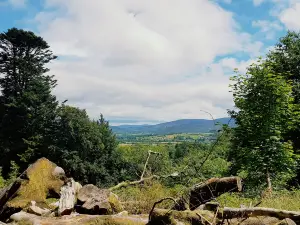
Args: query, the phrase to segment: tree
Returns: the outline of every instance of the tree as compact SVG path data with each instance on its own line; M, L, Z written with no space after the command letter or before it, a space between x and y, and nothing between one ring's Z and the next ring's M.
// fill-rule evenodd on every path
M88 183L93 183L102 186L110 185L119 182L119 168L120 158L116 151L117 143L114 135L109 128L109 124L101 114L100 121L94 121L90 120L85 110L70 106L63 105L57 109L58 114L55 121L55 125L53 130L51 143L48 158L59 165L64 165L66 172L79 181L85 184Z
M290 120L293 110L292 84L285 79L286 74L280 74L275 71L273 63L261 61L249 67L246 75L238 75L233 77L234 84L232 86L233 95L235 106L238 110L229 112L236 121L236 126L233 130L233 148L230 154L230 159L233 163L233 171L238 172L245 171L250 179L258 186L263 180L267 181L268 188L272 189L271 178L275 180L280 177L282 179L284 173L288 178L292 173L295 163L294 156L291 143L283 139L284 132L292 125Z
M12 28L5 32L0 34L0 84L2 95L1 94L0 121L0 143L1 147L0 154L0 165L2 165L4 175L7 175L10 164L10 160L15 161L22 169L26 166L25 163L29 162L44 154L47 150L49 133L51 133L51 124L55 116L55 112L57 105L56 97L51 94L51 90L55 87L56 83L52 76L46 73L50 70L44 66L56 58L51 51L49 45L42 38L37 36L32 32L16 28Z
M280 38L279 43L275 46L274 50L270 51L267 57L267 61L271 63L273 70L277 73L283 74L285 79L291 82L292 86L293 92L294 103L299 105L295 108L293 118L294 124L288 132L286 132L285 137L286 140L291 140L294 148L296 152L300 153L300 120L299 116L300 96L300 37L300 33L294 32L289 31L284 37Z

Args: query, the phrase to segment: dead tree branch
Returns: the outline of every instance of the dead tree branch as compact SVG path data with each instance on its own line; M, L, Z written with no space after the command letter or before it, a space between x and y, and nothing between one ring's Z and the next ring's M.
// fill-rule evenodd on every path
M154 203L149 214L149 221L151 221L151 217L154 210L157 204L159 204L166 200L172 200L175 204L176 205L177 204L176 199L175 199L171 197L168 197L164 198Z
M221 178L212 178L200 184L195 185L185 194L178 200L176 205L172 209L176 210L180 210L180 211L189 209L194 210L201 205L214 199L224 193L229 192L238 192L242 191L242 183L241 178L237 177L225 177Z
M150 158L151 154L161 155L161 153L157 152L155 152L150 150L149 149L148 154L146 161L144 165L144 168L140 178L140 180L143 180L144 175L146 171L146 168L148 164L148 162Z
M270 208L257 207L255 208L234 208L224 207L223 212L219 212L218 217L220 218L227 219L240 218L244 218L262 216L274 217L280 219L280 220L288 218L293 220L294 221L299 223L300 221L300 211L289 211L276 209Z

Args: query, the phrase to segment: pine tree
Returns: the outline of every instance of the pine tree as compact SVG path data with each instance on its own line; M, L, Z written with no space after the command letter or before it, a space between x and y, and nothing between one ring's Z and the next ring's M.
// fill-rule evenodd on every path
M3 168L3 173L7 175L10 164L10 161L14 161L22 167L22 163L26 163L31 161L40 156L44 155L47 150L47 141L48 137L51 132L51 124L55 117L55 112L57 105L56 97L51 94L51 90L56 86L56 80L48 74L49 69L44 66L56 58L45 40L31 32L16 28L12 28L5 32L0 34L0 85L2 94L1 98L0 121L0 143L1 147L0 154L0 164Z

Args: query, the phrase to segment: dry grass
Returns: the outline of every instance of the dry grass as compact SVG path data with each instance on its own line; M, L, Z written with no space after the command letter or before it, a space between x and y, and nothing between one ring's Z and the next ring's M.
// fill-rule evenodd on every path
M119 196L120 200L124 205L125 210L132 214L148 214L153 206L154 202L166 197L178 198L181 194L178 189L173 189L165 187L157 181L156 181L151 184L149 183L142 186L132 187L121 189L115 192ZM296 211L300 211L300 190L296 190L292 191L283 191L273 192L272 197L264 198L259 206L264 207L274 208L286 210ZM223 207L241 207L241 205L248 207L253 206L262 200L259 197L255 198L250 198L244 197L243 193L226 193L217 198L217 200L221 205ZM159 208L168 208L173 205L173 201L166 201L156 207Z
M267 198L264 198L259 206L262 207L274 208L279 209L295 211L300 211L300 190L296 190L294 191L285 191L273 192L272 196ZM258 198L249 198L243 197L243 195L242 194L232 193L230 194L228 193L223 195L218 198L218 202L223 206L230 207L239 207L242 205L244 205L248 207L253 206L257 203L261 201L261 199L257 197Z
M87 223L86 225L144 225L147 223L143 222L139 222L138 220L136 221L130 218L126 218L108 217L100 217L92 221Z
M130 187L121 189L114 192L119 196L120 201L123 202L124 208L127 211L132 214L148 214L152 207L155 202L165 197L174 197L178 194L177 190L164 187L164 186L157 181L151 183L147 183L142 186ZM170 201L165 201L157 207L162 208L168 208L174 203Z
M50 190L54 190L58 193L63 183L64 182L52 176L52 172L56 165L44 158L39 160L35 163L28 169L27 174L29 181L23 181L22 185L15 198L9 202L9 206L16 207L24 208L33 200L37 202L45 202L48 194Z

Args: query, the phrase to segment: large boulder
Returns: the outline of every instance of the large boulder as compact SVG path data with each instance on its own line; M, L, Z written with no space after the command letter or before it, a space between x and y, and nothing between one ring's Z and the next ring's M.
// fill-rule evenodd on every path
M80 190L78 194L77 199L78 206L76 207L76 211L80 213L86 214L97 215L109 215L119 213L123 211L123 208L117 196L109 190L107 189L101 189L91 184L90 184L83 186Z
M30 206L32 200L39 204L47 205L46 199L50 197L55 197L59 196L60 190L64 183L65 178L60 171L59 173L54 172L57 167L58 166L45 158L41 158L34 163L29 166L15 181L5 188L1 190L0 195L0 221L4 221L8 218L13 214L18 212L24 209L26 211ZM55 174L59 174L58 176Z

